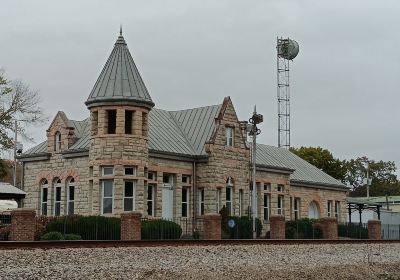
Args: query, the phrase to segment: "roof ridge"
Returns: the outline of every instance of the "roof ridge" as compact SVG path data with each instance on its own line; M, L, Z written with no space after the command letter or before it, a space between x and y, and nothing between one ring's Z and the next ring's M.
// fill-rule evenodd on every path
M193 143L191 143L188 137L184 131L182 129L179 123L176 119L174 115L170 111L166 111L171 117L178 129L181 133L185 141L191 149L193 153L193 154L197 154L196 153Z
M167 110L165 111L172 112L180 112L189 110L202 109L210 107L220 106L223 104L215 104L211 105L203 106L200 107L190 108L178 110Z

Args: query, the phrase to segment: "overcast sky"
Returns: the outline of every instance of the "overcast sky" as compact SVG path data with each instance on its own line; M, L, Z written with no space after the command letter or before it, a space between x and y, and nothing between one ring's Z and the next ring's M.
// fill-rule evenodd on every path
M291 65L291 115L292 146L323 146L342 159L365 155L373 159L391 160L400 165L399 93L400 63L400 1L281 1L227 1L187 1L16 1L2 1L0 12L0 67L5 69L8 78L21 78L40 93L43 109L49 120L44 126L29 129L37 144L45 139L45 131L58 110L64 111L69 118L79 120L89 116L84 103L110 53L117 38L120 24L123 24L123 34L144 81L158 108L175 110L221 103L225 96L231 96L240 120L248 119L255 103L264 117L260 142L277 146L276 49L276 36L290 37L300 44L300 53Z

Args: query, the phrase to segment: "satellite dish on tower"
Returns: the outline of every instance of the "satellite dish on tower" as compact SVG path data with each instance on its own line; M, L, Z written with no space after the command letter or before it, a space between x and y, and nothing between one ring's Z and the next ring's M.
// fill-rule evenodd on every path
M292 60L298 55L299 51L299 46L297 42L291 39L283 39L279 41L277 45L278 56L288 60Z

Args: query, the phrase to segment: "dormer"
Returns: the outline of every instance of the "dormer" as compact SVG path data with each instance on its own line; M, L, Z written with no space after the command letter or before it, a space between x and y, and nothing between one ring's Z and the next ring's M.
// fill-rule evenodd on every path
M70 120L66 117L65 112L59 111L56 115L52 122L47 130L47 134L48 152L53 154L54 153L60 153L66 150L74 144L76 140L74 129L74 127L70 124Z

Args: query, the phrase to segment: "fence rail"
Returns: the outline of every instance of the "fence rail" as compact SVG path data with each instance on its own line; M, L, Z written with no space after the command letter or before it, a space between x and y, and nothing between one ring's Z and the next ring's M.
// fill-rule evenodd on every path
M381 233L382 239L391 240L400 240L400 225L392 224L382 224L381 227Z

